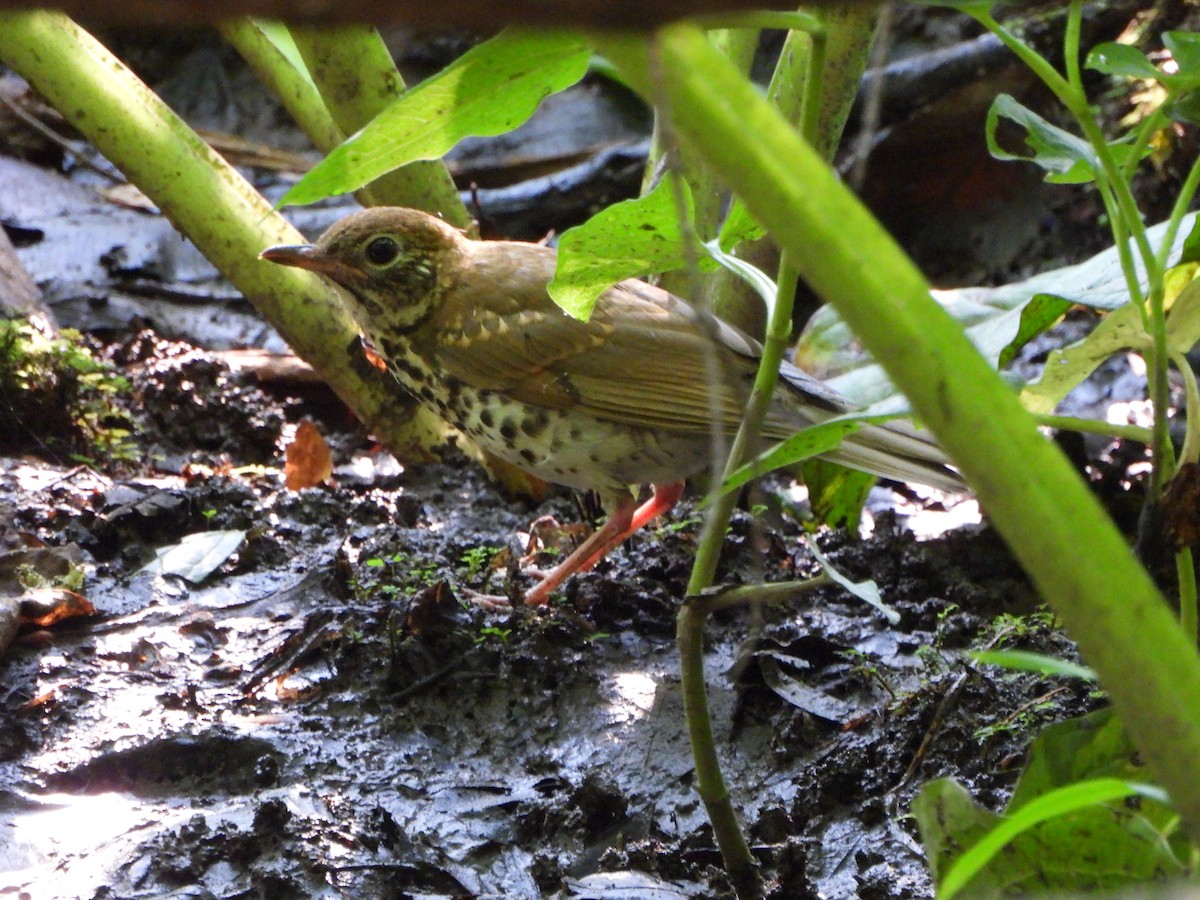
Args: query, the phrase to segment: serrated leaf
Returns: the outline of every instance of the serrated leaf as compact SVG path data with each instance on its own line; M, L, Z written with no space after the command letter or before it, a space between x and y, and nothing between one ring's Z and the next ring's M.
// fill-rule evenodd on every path
M998 817L977 805L962 786L946 778L925 785L912 806L938 887L938 897L948 899L968 888L972 897L1041 894L1054 890L1075 892L1111 888L1183 872L1162 835L1137 813L1114 802L1135 795L1160 799L1162 792L1150 786L1114 778L1102 778L1071 784L1045 793L1010 815Z
M1047 726L1034 740L1028 751L1028 760L1007 806L1007 812L1014 812L1032 800L1052 790L1088 779L1110 777L1141 783L1147 775L1144 763L1110 706L1096 711ZM1164 798L1144 798L1138 810L1148 822L1166 833L1177 815Z
M199 583L227 560L244 542L246 534L244 530L217 530L186 535L176 544L156 549L156 558L143 567L141 571L156 574L180 576L192 583Z
M591 52L578 35L560 32L526 32L509 30L473 48L441 72L416 86L337 148L286 193L279 205L302 204L358 189L390 171L415 161L440 158L464 137L497 135L516 128L531 116L542 99L577 82L585 74Z
M995 827L1000 817L975 802L966 788L950 778L938 778L923 785L911 805L911 810L917 822L925 852L935 883L940 882L942 877L961 853L963 848L972 846ZM997 885L978 883L971 886L982 891Z
M585 321L590 315L596 300L608 287L624 279L677 268L686 260L684 232L680 225L675 188L670 181L677 176L669 175L647 195L609 206L583 224L565 232L559 242L556 272L547 289L551 298L570 315ZM684 180L680 185L688 219L692 217L693 203L689 186Z
M1121 722L1113 713L1111 706L1084 715L1049 725L1035 738L1028 751L1028 760L1007 806L1012 812L1051 790L1090 778L1111 777L1137 781L1145 777L1144 765L1139 763L1136 751Z
M938 897L949 900L995 859L994 871L1023 894L1035 885L1044 890L1102 890L1183 872L1162 836L1139 815L1106 805L1136 795L1160 797L1163 793L1149 786L1114 778L1095 778L1048 791L1007 816L954 862L940 883ZM1015 852L998 856L1007 847Z

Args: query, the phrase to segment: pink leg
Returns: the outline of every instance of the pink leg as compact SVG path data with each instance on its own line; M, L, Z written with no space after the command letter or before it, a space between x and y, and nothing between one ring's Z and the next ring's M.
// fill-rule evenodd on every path
M684 491L684 482L653 485L653 496L638 508L631 499L622 503L612 511L605 523L526 594L525 605L545 605L550 595L566 579L577 572L589 570L608 553L649 522L671 509L678 501Z

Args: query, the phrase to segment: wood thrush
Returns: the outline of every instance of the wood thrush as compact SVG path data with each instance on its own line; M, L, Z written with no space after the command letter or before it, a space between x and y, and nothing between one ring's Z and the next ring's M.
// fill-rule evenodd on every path
M556 250L528 243L475 241L433 216L405 208L375 208L352 214L331 226L315 244L269 247L261 258L322 273L346 291L353 316L399 382L419 400L492 453L547 481L599 493L609 515L607 522L526 594L526 604L543 604L568 575L588 569L632 533L673 506L682 494L684 480L712 463L714 436L732 437L741 419L753 383L760 347L753 339L644 281L627 279L604 292L587 323L571 318L551 301L546 288L555 271ZM825 458L875 474L958 492L965 486L932 440L902 425L863 427ZM762 432L763 441L778 441L807 426L853 408L850 403L828 387L785 362ZM650 483L653 497L640 506L629 487Z

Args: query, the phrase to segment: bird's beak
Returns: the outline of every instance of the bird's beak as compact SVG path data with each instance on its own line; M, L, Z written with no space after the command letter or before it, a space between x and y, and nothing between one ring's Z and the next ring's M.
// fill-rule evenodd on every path
M259 254L259 258L279 264L300 268L323 274L334 275L340 267L340 262L326 255L317 245L309 244L281 245L267 248Z

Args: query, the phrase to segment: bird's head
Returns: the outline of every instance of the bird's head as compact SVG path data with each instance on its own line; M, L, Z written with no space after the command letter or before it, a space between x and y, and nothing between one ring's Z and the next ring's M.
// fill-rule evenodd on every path
M380 330L401 331L418 326L432 310L446 265L462 252L465 239L458 230L431 215L412 209L384 207L359 211L336 222L313 244L273 246L261 252L260 257L275 263L306 269L324 275L348 291L352 298L351 311L367 334Z

